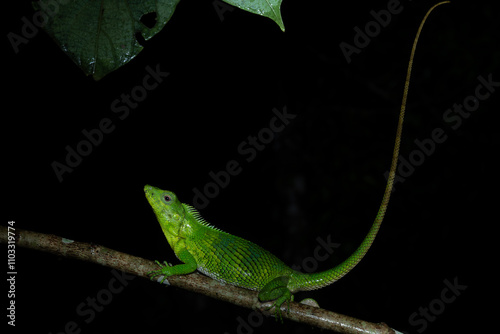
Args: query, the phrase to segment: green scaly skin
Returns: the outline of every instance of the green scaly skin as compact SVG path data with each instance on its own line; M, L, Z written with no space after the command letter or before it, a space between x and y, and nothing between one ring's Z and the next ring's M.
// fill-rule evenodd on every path
M272 254L254 243L220 230L208 224L193 207L180 202L174 193L147 185L144 189L147 198L155 213L167 240L177 257L183 264L171 266L157 262L161 269L150 273L152 278L163 274L162 284L167 276L188 274L197 270L214 279L248 289L259 291L258 298L261 302L274 301L276 317L281 319L281 305L286 302L288 306L295 292L319 289L335 282L352 270L363 258L373 243L384 217L392 190L396 170L411 69L415 50L419 35L427 17L435 7L448 1L435 4L426 14L417 32L410 57L390 171L382 201L374 222L367 235L357 250L343 262L331 269L317 273L301 273L293 270Z

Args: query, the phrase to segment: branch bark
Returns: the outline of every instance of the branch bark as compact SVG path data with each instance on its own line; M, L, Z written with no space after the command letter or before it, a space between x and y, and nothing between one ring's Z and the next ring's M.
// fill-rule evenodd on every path
M39 233L15 228L15 235L16 248L17 246L50 253L57 255L95 263L148 279L147 273L158 269L156 264L152 261L137 257L98 245L70 240L55 235ZM372 323L336 313L323 309L303 304L292 302L289 307L291 312L287 313L283 306L282 313L283 317L301 323L342 333L356 334L365 333L393 334L398 333L383 323ZM267 309L271 306L271 302L263 303L258 302L257 292L222 283L200 274L194 273L187 275L168 277L169 284L173 286L199 293L243 307L258 310L266 315L272 315ZM9 231L7 226L0 226L0 243L8 243L8 231L13 232L12 227Z

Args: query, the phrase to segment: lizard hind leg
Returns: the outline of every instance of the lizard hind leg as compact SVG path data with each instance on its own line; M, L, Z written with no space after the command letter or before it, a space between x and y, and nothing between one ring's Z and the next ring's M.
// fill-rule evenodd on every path
M275 312L276 320L280 319L282 323L283 321L281 315L281 305L285 302L287 302L287 312L289 312L289 303L293 300L293 296L291 292L287 286L290 277L286 276L281 276L272 280L265 285L259 292L258 297L261 302L275 300L273 304L269 309L273 307L275 308Z

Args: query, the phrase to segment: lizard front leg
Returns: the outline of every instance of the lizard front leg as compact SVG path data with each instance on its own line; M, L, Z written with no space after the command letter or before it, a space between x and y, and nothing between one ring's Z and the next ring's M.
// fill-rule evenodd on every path
M188 250L184 248L177 254L179 259L185 263L172 266L168 265L168 264L165 260L163 265L158 261L154 261L160 266L161 270L153 271L147 273L151 280L155 277L162 275L164 276L160 282L163 283L168 276L188 274L196 271L197 267L197 263L194 257L190 254Z

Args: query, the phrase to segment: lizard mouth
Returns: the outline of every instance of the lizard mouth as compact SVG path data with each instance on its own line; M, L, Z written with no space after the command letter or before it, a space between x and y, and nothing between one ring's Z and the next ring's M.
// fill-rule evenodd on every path
M149 185L147 185L144 187L144 191L147 199L151 206L152 205L153 205L154 198L153 191L153 187Z
M161 204L156 192L157 188L154 187L147 184L144 188L145 195L147 200L155 213L162 212L160 203Z

